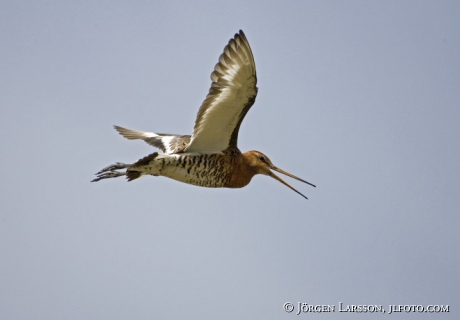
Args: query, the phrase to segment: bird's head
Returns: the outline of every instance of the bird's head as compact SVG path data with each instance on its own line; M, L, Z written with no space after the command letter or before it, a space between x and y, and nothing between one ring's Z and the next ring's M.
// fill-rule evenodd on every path
M249 166L251 166L257 174L261 174L269 176L277 180L299 194L305 198L308 199L307 197L298 191L271 171L273 170L310 185L316 188L316 186L287 172L273 165L271 161L267 156L262 153L258 151L247 151L243 155L247 162Z

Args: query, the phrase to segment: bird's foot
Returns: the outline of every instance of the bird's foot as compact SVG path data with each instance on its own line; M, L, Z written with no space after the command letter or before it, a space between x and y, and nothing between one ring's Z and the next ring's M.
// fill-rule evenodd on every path
M95 182L99 181L103 179L111 178L115 178L121 176L125 176L126 174L126 172L109 171L110 172L104 172L97 175L97 178L94 179L90 182Z
M98 175L105 172L118 170L121 169L125 169L129 167L131 165L127 164L126 164L118 162L114 164L113 164L102 169L100 171L96 173Z
M119 172L115 170L125 169L131 166L130 164L126 164L118 162L116 163L111 165L104 168L95 174L98 176L90 182L95 182L99 181L103 179L121 177L119 176L124 176L126 175L126 171L122 172Z

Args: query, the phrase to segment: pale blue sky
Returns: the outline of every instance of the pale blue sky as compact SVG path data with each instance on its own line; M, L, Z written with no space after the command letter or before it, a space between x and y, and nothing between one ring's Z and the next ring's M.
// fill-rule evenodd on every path
M355 319L355 314L342 313L297 315L282 311L284 302L337 305L343 304L439 304L452 306L450 314L372 314L366 318L459 319L460 217L460 2L454 1L78 1L2 1L0 5L0 122L2 179L0 185L0 319L237 319ZM257 67L259 94L240 130L239 146L242 151L257 149L270 157L274 164L317 185L316 189L287 177L287 181L309 197L308 201L271 178L257 175L248 187L236 190L199 188L160 177L147 177L127 184L122 178L90 184L95 172L114 161L132 162L154 151L142 142L124 140L111 126L115 124L138 130L191 134L197 110L209 89L209 76L225 44L239 29L243 29L252 47Z

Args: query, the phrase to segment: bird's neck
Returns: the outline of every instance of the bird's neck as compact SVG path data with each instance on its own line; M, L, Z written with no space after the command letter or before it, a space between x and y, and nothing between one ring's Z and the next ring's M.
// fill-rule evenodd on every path
M250 165L250 161L245 155L240 153L234 160L233 169L230 176L229 187L234 188L241 188L249 184L254 175L257 173L255 168Z

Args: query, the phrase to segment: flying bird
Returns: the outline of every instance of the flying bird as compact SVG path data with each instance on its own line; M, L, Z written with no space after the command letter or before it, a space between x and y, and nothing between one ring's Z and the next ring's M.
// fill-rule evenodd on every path
M113 127L124 137L131 140L140 139L163 152L155 152L131 164L126 164L118 162L104 168L97 173L94 182L104 179L124 176L131 181L146 175L163 176L196 186L209 187L241 188L247 185L256 174L262 174L272 177L307 199L308 198L272 172L273 170L315 187L316 186L287 172L275 166L266 155L258 151L250 151L242 153L237 146L239 128L245 116L255 101L258 92L255 62L250 46L244 33L240 30L229 42L225 47L211 75L212 84L208 94L198 111L192 135L184 135L164 134L131 130L117 126Z

